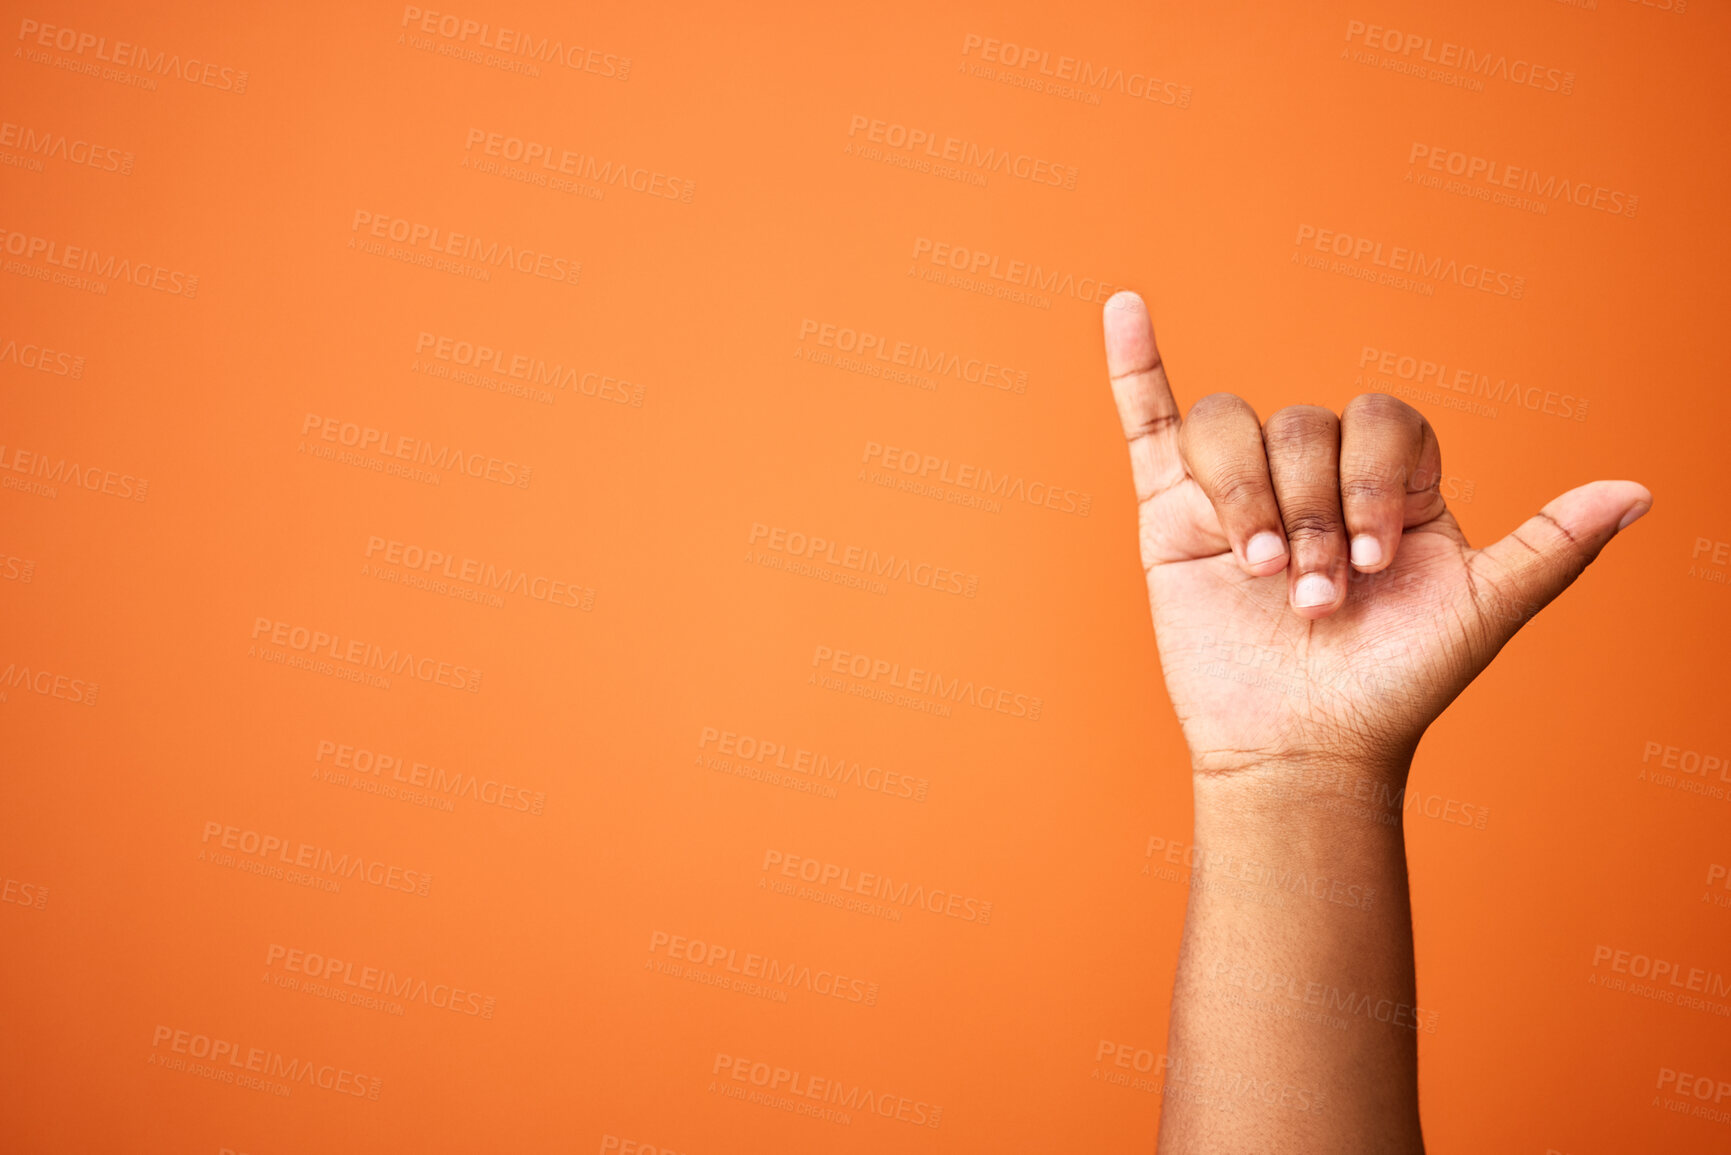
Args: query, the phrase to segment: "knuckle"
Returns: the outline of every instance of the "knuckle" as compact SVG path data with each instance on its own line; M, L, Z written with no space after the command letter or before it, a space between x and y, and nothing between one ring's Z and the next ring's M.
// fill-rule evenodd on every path
M1270 482L1265 473L1240 468L1220 470L1210 480L1209 490L1214 504L1237 507L1258 504L1272 495Z
M1285 526L1289 539L1296 542L1310 541L1325 538L1340 532L1340 519L1333 511L1320 509L1300 509L1286 513Z
M1180 421L1179 417L1173 414L1156 414L1145 418L1135 419L1126 416L1124 421L1126 437L1132 440L1148 435L1164 432Z
M1405 498L1406 491L1406 471L1402 469L1370 469L1354 469L1349 475L1344 469L1340 485L1340 491L1343 502L1356 503L1381 503Z
M1333 498L1338 489L1339 475L1331 444L1313 441L1274 448L1269 455L1269 468L1278 492L1290 498L1306 502Z
M1302 405L1284 408L1271 415L1264 428L1264 438L1271 448L1277 446L1284 448L1325 440L1332 444L1338 430L1338 420L1333 412L1322 407Z
M1382 504L1401 497L1406 497L1406 488L1396 488L1380 478L1366 478L1361 476L1340 482L1340 499L1349 504Z
M1417 426L1423 420L1418 411L1399 398L1383 393L1365 393L1354 397L1348 404L1343 412L1343 419L1364 420L1381 423Z
M1207 422L1246 413L1254 416L1254 411L1247 401L1233 393L1217 392L1199 398L1192 406L1187 416L1187 420L1195 422Z

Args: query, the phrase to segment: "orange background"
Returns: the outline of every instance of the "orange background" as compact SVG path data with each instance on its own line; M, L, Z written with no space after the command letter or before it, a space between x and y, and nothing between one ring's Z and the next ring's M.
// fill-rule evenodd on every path
M3 407L0 902L0 1147L15 1151L564 1151L1149 1151L1161 1099L1096 1059L1104 1042L1160 1053L1186 892L1150 840L1189 841L1187 761L1162 688L1136 549L1128 466L1104 376L1095 285L1136 287L1150 300L1180 403L1224 389L1271 409L1398 387L1438 428L1457 513L1476 545L1501 535L1559 491L1600 476L1648 483L1656 506L1439 721L1420 753L1407 820L1418 952L1422 1110L1433 1151L1723 1151L1731 1130L1658 1085L1664 1069L1731 1081L1726 577L1731 525L1724 508L1727 12L1718 4L1308 5L779 6L747 12L466 3L455 16L584 49L532 71L390 6L11 6L3 65ZM1005 497L992 509L873 483L875 443L1088 495L1087 515ZM1637 200L1633 216L1551 199L1523 207L1436 185L1414 146L1484 158ZM581 263L574 285L471 259L467 274L395 259L359 211ZM1524 277L1520 297L1432 277L1415 290L1341 274L1305 226ZM733 1057L873 1090L928 1125L854 1110L844 1123L730 1095ZM789 571L759 524L948 569L970 593ZM963 161L948 175L884 161L855 116L1054 163L1073 189ZM843 651L1012 692L1005 709L873 700L817 657ZM1005 368L1022 392L935 371L913 384L835 364L825 324ZM324 457L323 418L461 450L482 476L424 466L437 483ZM892 789L730 773L708 728L889 771ZM436 661L379 686L282 661L276 621ZM686 184L529 183L484 166L479 129ZM372 538L560 582L564 606L525 589L410 585ZM1386 68L1369 25L1430 40L1397 63L1454 45L1539 68L1540 85ZM578 370L536 398L488 368L463 381L416 342L426 332ZM861 913L833 881L802 897L786 855L909 881L944 901ZM1072 277L1030 300L972 291L929 258L940 243ZM674 935L849 980L839 999L789 981L736 990L725 963L669 958ZM478 784L390 796L392 771L338 778L321 742L385 752ZM1642 998L1606 951L1713 971L1704 1004ZM282 1092L191 1056L199 1035L317 1072ZM246 830L369 864L303 879L240 848ZM198 278L191 295L61 266L68 245ZM1402 356L1521 386L1500 404L1400 378ZM371 1006L341 981L368 967L428 984ZM1036 87L1069 56L1110 79L1066 94ZM324 991L286 968L290 949L345 961ZM103 64L122 40L149 53Z

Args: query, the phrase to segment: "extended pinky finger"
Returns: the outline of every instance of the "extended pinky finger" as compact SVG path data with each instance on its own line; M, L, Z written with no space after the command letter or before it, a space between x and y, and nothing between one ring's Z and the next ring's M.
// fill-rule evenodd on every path
M1209 499L1241 569L1254 577L1279 573L1288 561L1288 548L1279 508L1271 483L1260 422L1250 404L1235 395L1222 393L1201 398L1188 412L1180 432L1180 447L1188 471Z

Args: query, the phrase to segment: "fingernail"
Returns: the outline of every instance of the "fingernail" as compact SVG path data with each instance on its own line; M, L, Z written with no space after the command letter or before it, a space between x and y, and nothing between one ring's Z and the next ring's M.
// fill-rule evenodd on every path
M1300 609L1331 604L1335 599L1335 584L1327 577L1321 574L1309 574L1300 578L1295 585L1293 596L1293 604Z
M1267 531L1263 531L1254 535L1245 546L1245 558L1247 563L1253 566L1265 563L1281 556L1286 552L1285 546L1278 534Z
M1626 528L1649 511L1651 507L1651 502L1637 502L1622 518L1617 527L1618 532Z
M1383 557L1382 546L1376 538L1367 534L1361 534L1352 539L1350 548L1351 560L1354 565L1361 568L1367 568L1380 563Z

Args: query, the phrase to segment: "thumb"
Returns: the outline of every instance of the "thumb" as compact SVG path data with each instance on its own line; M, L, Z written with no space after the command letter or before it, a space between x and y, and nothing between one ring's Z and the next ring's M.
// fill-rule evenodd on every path
M1494 626L1499 645L1575 580L1611 538L1647 512L1653 500L1649 490L1635 482L1600 480L1573 489L1552 500L1536 515L1501 540L1480 551L1469 561L1473 599L1483 619Z

